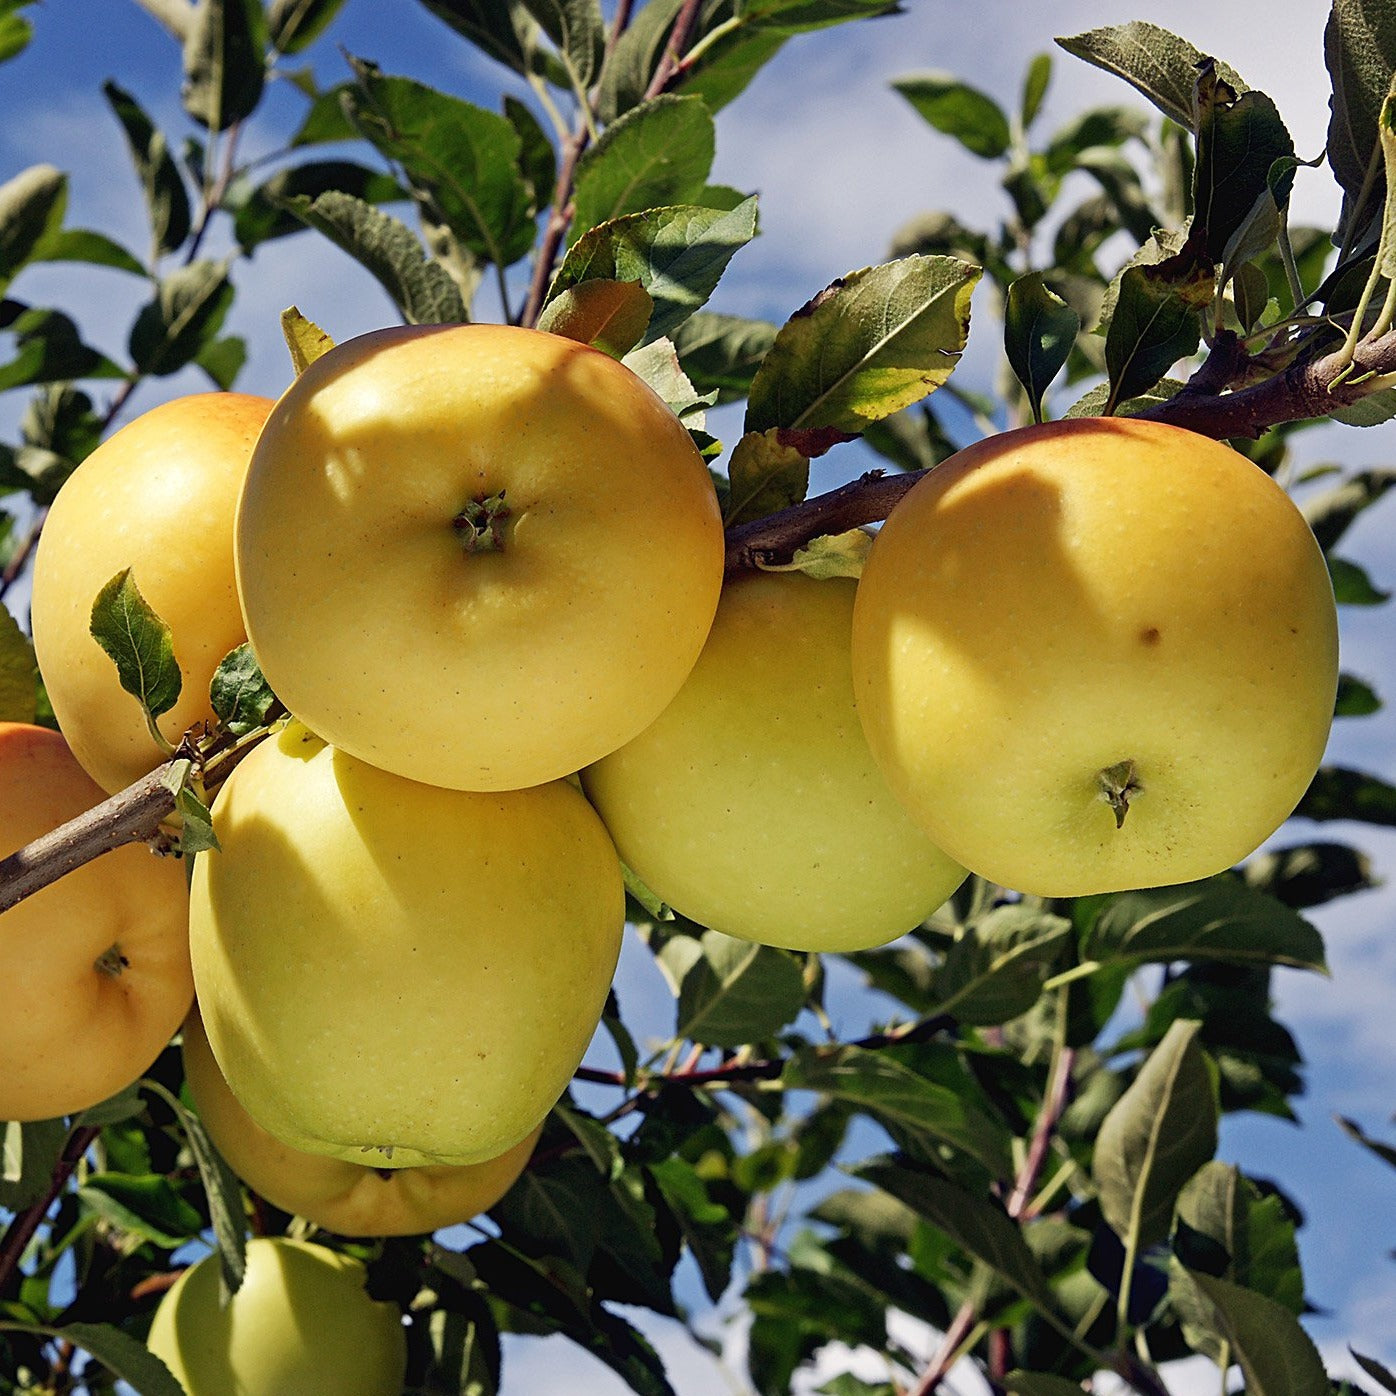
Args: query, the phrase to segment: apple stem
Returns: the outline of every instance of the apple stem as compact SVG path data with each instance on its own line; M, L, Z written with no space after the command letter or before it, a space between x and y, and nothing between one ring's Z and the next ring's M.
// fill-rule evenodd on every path
M1133 796L1142 792L1143 787L1139 780L1134 760L1124 760L1102 769L1098 775L1098 782L1102 793L1114 813L1117 830L1123 826Z
M505 490L492 495L478 495L468 501L452 522L465 552L473 553L504 551L503 525L511 516L511 511L505 500Z

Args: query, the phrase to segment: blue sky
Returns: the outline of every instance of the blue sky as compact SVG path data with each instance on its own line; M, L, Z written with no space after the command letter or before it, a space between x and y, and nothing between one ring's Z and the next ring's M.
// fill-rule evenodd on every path
M1059 34L1132 18L1152 18L1228 61L1277 100L1303 156L1320 151L1328 117L1320 0L1140 0L1060 0L1049 7L1009 0L908 0L904 16L836 29L793 42L720 119L715 179L761 193L763 236L737 257L713 304L716 309L781 319L836 276L882 259L893 229L922 210L952 208L970 225L997 214L997 172L933 134L889 87L890 79L919 68L947 68L1013 104L1027 60ZM1284 971L1276 975L1280 1017L1295 1030L1308 1061L1302 1130L1263 1117L1232 1121L1223 1136L1223 1155L1286 1186L1310 1216L1301 1238L1311 1299L1325 1312L1309 1324L1335 1370L1350 1370L1345 1344L1395 1363L1396 1175L1343 1137L1331 1117L1348 1113L1388 1139L1396 1089L1388 1064L1396 1058L1396 904L1381 889L1318 911L1333 970L1331 981ZM0 69L0 181L41 159L71 172L70 223L100 227L138 250L147 241L136 182L99 83L111 76L136 93L166 130L183 133L176 43L131 0L48 0L34 9L37 37L30 51ZM276 316L293 302L340 340L389 321L393 313L379 287L347 258L304 234L258 250L228 328L247 337L251 353L241 387L275 395L290 377ZM352 52L492 106L503 71L477 55L412 0L349 0L333 38ZM115 273L59 267L25 272L14 293L74 312L95 343L119 353L144 285ZM1396 609L1345 613L1344 665L1396 699ZM1389 711L1337 725L1329 758L1396 776L1396 718ZM1396 454L1396 426L1364 431L1328 427L1304 437L1305 463L1335 460L1354 467L1388 464ZM1062 120L1091 103L1134 101L1124 85L1060 53L1044 123ZM682 1394L723 1391L724 1379L674 1325L650 1323ZM1364 518L1343 549L1387 586L1396 585L1396 548L1387 508ZM644 951L631 946L622 964L620 997L663 1029L668 998ZM512 1350L505 1394L550 1389L561 1353L524 1343ZM1295 197L1295 221L1331 220L1338 200L1325 171L1301 171ZM986 316L959 372L963 383L988 385L1000 348ZM625 1389L590 1359L568 1350L569 1389L586 1396ZM1388 882L1396 870L1396 834L1329 828L1367 850ZM814 486L826 488L866 467L867 457L850 447L820 462ZM207 385L190 372L146 390L134 406ZM300 102L280 92L268 108L281 135L295 127ZM322 84L344 76L343 62L333 43L312 53ZM0 425L7 433L17 414L20 394L0 399ZM737 429L731 413L716 418L719 435Z

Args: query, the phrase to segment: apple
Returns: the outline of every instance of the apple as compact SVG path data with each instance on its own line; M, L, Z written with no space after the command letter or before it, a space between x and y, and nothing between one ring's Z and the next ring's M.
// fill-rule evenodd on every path
M472 324L389 328L342 343L311 364L276 405L253 456L236 522L237 577L249 637L268 682L292 713L332 744L366 761L421 782L472 790L515 789L567 776L636 735L672 698L698 656L715 610L723 569L723 526L709 472L686 432L665 404L629 369L597 350L551 334L510 326Z
M217 1255L210 1255L182 1273L157 1306L146 1346L168 1366L190 1396L400 1396L406 1369L406 1340L400 1311L395 1304L371 1299L365 1289L366 1269L360 1261L322 1246L281 1237L256 1237L247 1241L245 1280L226 1305L220 1302L220 1270Z
M378 1167L477 1163L497 1157L532 1133L567 1085L599 1021L617 959L625 917L620 863L602 823L578 790L565 780L514 792L461 792L416 783L360 761L293 723L258 745L235 769L214 800L213 822L222 850L198 855L192 882L190 935L196 992L211 1048L230 1089L259 1125L296 1149Z
M0 1016L0 1120L37 1120L75 1113L106 1099L139 1078L165 1047L189 1007L193 992L187 941L188 903L182 862L132 843L78 867L0 915L0 979L9 1009ZM101 802L105 797L55 731L25 724L0 723L0 856L5 856Z
M966 872L941 852L901 809L872 758L854 708L849 644L856 585L849 577L818 580L796 573L739 576L725 587L705 650L677 697L643 733L583 772L584 788L613 836L623 860L655 894L694 921L736 936L793 949L843 951L879 945L916 926L960 884Z
M98 446L63 484L47 517L35 555L32 600L33 642L53 711L79 762L107 793L122 789L158 764L165 754L152 738L139 703L121 689L115 665L90 634L93 600L114 575L129 567L142 595L170 627L184 685L177 702L157 723L163 735L173 744L194 724L212 719L208 685L220 660L246 639L234 581L232 526L236 504L254 442L273 404L270 399L228 391L184 396L145 412Z
M182 1030L182 1055L188 1088L207 1133L224 1159L245 1184L277 1207L341 1235L358 1237L424 1234L471 1219L499 1201L526 1167L542 1126L497 1158L470 1165L383 1169L293 1149L257 1124L236 1099L217 1066L196 1008L188 1017Z
M1252 853L1293 811L1322 757L1334 709L1338 652L1337 611L1323 555L1300 511L1269 475L1225 445L1164 424L1113 418L1069 420L1011 431L977 443L938 466L897 504L874 542L859 585L852 637L856 702L872 749L896 794L929 835L951 855L992 882L1039 896L1069 896L1191 881L1222 871Z

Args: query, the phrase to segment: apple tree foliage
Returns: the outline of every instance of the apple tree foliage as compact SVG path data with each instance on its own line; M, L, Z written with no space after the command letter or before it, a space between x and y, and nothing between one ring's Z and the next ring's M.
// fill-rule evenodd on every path
M935 139L959 141L1002 187L1004 215L987 229L934 210L894 233L886 260L839 278L777 325L724 312L720 278L759 228L756 199L710 181L717 112L808 31L892 14L892 0L424 0L446 43L471 46L497 64L502 100L488 109L336 47L337 0L140 0L171 32L167 81L183 93L182 129L164 130L117 73L103 87L114 125L92 138L124 145L148 214L148 245L133 249L67 218L68 176L37 162L0 185L0 389L28 394L18 440L1 445L3 588L22 578L48 501L144 386L195 364L218 387L236 383L246 346L222 327L260 246L276 238L320 239L327 284L346 256L368 269L407 323L463 321L477 304L621 356L671 403L711 461L727 513L731 566L841 564L826 536L881 518L913 479L979 431L1061 414L1141 413L1225 438L1286 479L1294 435L1318 420L1370 425L1396 416L1396 98L1396 9L1334 0L1325 43L1334 104L1323 170L1300 158L1275 101L1221 59L1142 21L1063 38L1032 60L1012 108L953 75L917 71L892 80ZM1203 1353L1257 1396L1318 1396L1332 1385L1304 1327L1303 1220L1279 1186L1216 1159L1221 1118L1246 1111L1288 1118L1303 1086L1301 1049L1272 1011L1272 976L1325 970L1324 945L1306 910L1373 885L1364 854L1321 833L1326 822L1396 825L1396 788L1367 771L1324 766L1298 809L1303 822L1244 866L1196 885L1046 902L972 880L925 925L885 948L828 957L750 946L683 919L634 886L629 919L673 994L657 1034L612 996L597 1043L512 1192L474 1225L403 1241L321 1237L368 1260L374 1289L408 1314L411 1393L508 1391L501 1334L564 1335L647 1396L672 1390L662 1362L634 1319L645 1310L711 1334L734 1317L748 1324L738 1388L769 1395L810 1387L800 1368L834 1342L883 1355L885 1378L836 1375L819 1389L833 1396L924 1395L965 1355L1003 1392L1067 1396L1097 1372L1159 1396L1170 1359ZM235 1286L246 1235L306 1228L239 1187L189 1108L174 1047L137 1086L81 1117L0 1127L0 1390L177 1392L141 1342L159 1295L199 1246L216 1246ZM1303 501L1345 607L1381 605L1387 595L1341 550L1350 525L1396 481L1394 470L1334 470L1306 483ZM148 287L124 339L67 306L27 299L26 270L42 262L88 263ZM170 695L159 621L118 581L99 610L139 653L137 695L151 707ZM1135 91L1046 130L1041 105L1058 65L1106 68ZM50 721L23 630L6 619L0 657L0 717ZM276 710L243 652L219 676L226 738L253 739ZM1299 178L1336 179L1344 197L1337 229L1291 225L1289 194ZM977 335L1003 337L994 392L955 381L973 303ZM21 52L44 14L26 0L0 0L0 60ZM834 450L848 457L849 483L809 500L809 460ZM1354 721L1382 706L1370 683L1344 674L1336 716ZM723 444L704 431L708 405L745 401L742 432ZM196 851L199 804L185 764L170 781ZM262 106L274 85L292 93L299 115L288 133ZM899 1312L943 1334L912 1351ZM314 356L314 326L291 319L292 352ZM1396 1163L1392 1147L1344 1120L1354 1140ZM1359 1356L1373 1389L1396 1390L1396 1376Z

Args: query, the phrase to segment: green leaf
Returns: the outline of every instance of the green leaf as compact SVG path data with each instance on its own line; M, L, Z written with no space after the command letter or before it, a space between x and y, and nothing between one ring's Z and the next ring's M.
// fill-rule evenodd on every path
M1130 266L1123 274L1106 338L1105 355L1110 384L1109 410L1122 401L1139 396L1158 383L1172 363L1197 351L1201 335L1199 310L1209 304L1215 291L1215 270L1209 263L1198 259L1189 249L1156 264Z
M194 120L212 131L222 131L251 114L261 99L265 78L266 20L259 0L199 0L191 15L183 46L184 84L182 90L184 108Z
M556 177L556 153L546 132L530 108L517 98L506 94L503 103L504 115L514 127L520 138L519 167L533 194L533 204L537 208L547 203L553 191Z
M1009 1134L1005 1126L976 1103L978 1093L964 1075L957 1085L934 1078L887 1050L874 1050L848 1045L831 1050L800 1049L787 1060L781 1079L783 1088L810 1090L844 1101L883 1123L931 1136L951 1145L983 1164L996 1177L1010 1176Z
M932 71L911 74L893 81L892 85L933 128L957 140L968 150L982 158L995 159L1005 154L1010 145L1010 127L1006 114L992 97L944 72Z
M361 134L384 156L400 165L416 198L476 257L500 267L510 266L529 251L534 241L533 194L518 167L522 147L519 133L508 119L405 77L384 77L370 64L356 60L357 84L345 94L346 110Z
M838 534L817 536L807 544L795 549L788 564L757 561L762 570L775 572L796 571L815 580L825 580L842 577L856 580L861 576L872 544L872 534L860 527Z
M830 433L848 437L928 395L948 378L964 349L968 332L971 294L980 276L979 269L954 257L915 256L856 272L833 283L786 321L752 380L745 425L748 432L782 428L803 434L786 440L812 456Z
M1025 73L1020 106L1020 124L1025 132L1029 129L1038 115L1050 84L1052 73L1052 55L1041 51L1032 58Z
M189 858L200 852L220 850L221 846L215 832L210 809L187 785L181 785L176 795L175 808L181 819L179 846L182 854Z
M1270 171L1277 162L1294 159L1294 145L1274 103L1266 94L1253 90L1238 95L1218 79L1213 65L1206 66L1198 83L1199 122L1194 180L1194 218L1189 240L1201 245L1212 262L1221 262L1232 237L1246 224L1259 198L1281 208L1287 203L1293 168L1277 190L1270 185Z
M768 322L699 310L687 319L676 331L673 337L683 367L698 390L718 392L718 401L723 402L746 396L753 376L776 336L777 327Z
M1199 1022L1177 1020L1149 1056L1133 1082L1105 1118L1097 1136L1092 1168L1104 1219L1134 1252L1167 1236L1175 1202L1182 1187L1203 1164L1211 1160L1216 1150L1218 1111L1215 1082L1197 1040Z
M1066 363L1081 327L1080 315L1047 287L1042 272L1017 278L1008 288L1004 314L1006 354L1015 375L1024 388L1035 420L1041 421L1041 406L1047 387Z
M875 1159L852 1168L852 1173L889 1193L941 1231L970 1256L988 1266L994 1274L1041 1311L1051 1313L1056 1307L1050 1288L1019 1227L993 1196L972 1192L928 1171L913 1170L890 1160Z
M573 242L588 229L617 217L658 207L700 203L716 150L713 118L700 98L669 94L652 100L618 118L578 163L574 199L574 215L568 242Z
M1372 1138L1353 1120L1343 1117L1338 1117L1338 1123L1347 1134L1389 1165L1396 1168L1396 1148Z
M128 348L132 361L140 373L167 377L192 362L216 336L235 298L226 263L200 260L180 268L159 281L155 297L138 314L130 332Z
M553 41L569 78L572 91L584 99L593 84L601 60L605 36L605 23L598 0L523 0L524 6Z
M234 735L242 736L264 725L278 704L260 668L250 644L244 643L229 652L219 664L211 679L210 694L212 710L226 729Z
M638 281L624 282L598 279L584 282L563 292L546 305L537 323L538 329L591 345L616 358L622 358L643 339L653 312L653 299Z
M1388 1391L1396 1393L1396 1374L1382 1364L1357 1352L1349 1347L1351 1354L1367 1375Z
M186 186L164 136L134 97L113 81L103 83L103 91L125 134L135 168L143 189L154 249L157 255L164 255L179 247L189 235L191 224L190 206Z
M62 220L67 200L67 176L51 165L37 163L0 185L0 289L4 288L31 257L44 239L58 228Z
M1348 426L1362 428L1380 425L1396 417L1396 389L1379 389L1349 404L1335 409L1328 414L1333 420Z
M270 44L278 54L294 54L303 51L328 28L344 5L345 0L271 0L266 13Z
M1064 50L1095 66L1124 78L1174 122L1190 131L1196 131L1194 95L1198 64L1205 56L1191 44L1159 26L1142 20L1118 24L1055 40ZM1217 63L1217 74L1239 93L1247 90L1244 83L1229 65Z
M33 260L48 262L79 262L121 270L135 275L146 276L146 270L138 260L122 246L104 234L88 229L61 229L44 238L35 252Z
M1073 927L1067 919L1022 905L999 906L965 928L952 944L930 982L932 1012L952 1014L958 1022L970 1025L1000 1025L1029 1010L1040 996L1042 986Z
M90 627L93 637L116 665L122 688L137 699L153 719L173 708L182 687L181 673L173 653L171 630L142 597L130 568L118 572L101 590L92 607Z
M157 1174L138 1175L106 1172L90 1175L78 1190L79 1199L92 1211L123 1231L167 1249L175 1249L200 1233L204 1223L198 1211L180 1196L168 1178Z
M1375 886L1370 860L1366 855L1345 844L1315 841L1310 843L1269 850L1251 857L1241 870L1247 882L1292 907L1300 910Z
M225 391L231 389L246 363L247 351L246 341L238 336L224 336L207 342L192 361L208 375L217 389Z
M529 71L522 36L536 30L536 23L530 19L519 0L421 0L428 10L491 57L522 75Z
M54 1171L69 1136L69 1128L64 1120L56 1118L36 1121L0 1123L0 1206L12 1212L17 1212L42 1198L50 1186Z
M55 310L28 307L7 300L0 303L0 328L15 336L19 353L8 363L0 366L0 390L41 383L64 383L81 378L118 378L124 376L121 369L108 358L82 341L76 324L67 316Z
M1311 924L1273 898L1228 873L1197 882L1112 895L1103 902L1082 942L1082 957L1104 961L1123 958L1142 962L1165 963L1177 960L1216 960L1236 964L1280 964L1327 973L1321 935Z
M1366 681L1344 672L1340 673L1335 704L1335 717L1354 717L1369 716L1381 711L1383 704L1375 688Z
M309 162L279 171L263 184L242 194L235 215L234 230L240 246L247 252L264 242L304 230L305 223L290 205L300 197L313 202L319 195L332 191L375 205L404 199L404 191L391 176L350 161L327 160Z
M144 1344L111 1324L70 1323L59 1327L26 1324L0 1320L0 1332L27 1333L70 1343L94 1357L110 1371L129 1385L134 1396L185 1396L184 1388L160 1359L148 1350Z
M553 281L548 300L583 282L598 279L639 282L654 300L655 309L645 340L651 341L668 335L708 299L732 256L756 234L756 202L753 197L730 211L683 205L631 214L588 230L568 251Z
M378 280L409 324L459 323L469 317L459 288L444 267L428 258L417 236L402 221L349 194L330 191L312 200L296 199L290 205L296 216L322 233L361 264Z
M20 628L12 613L0 605L0 721L34 723L37 700L37 669L32 643Z
M1081 1390L1080 1384L1049 1373L1029 1371L1018 1369L1008 1373L1003 1380L1003 1387L1008 1396L1078 1396Z
M714 401L715 394L699 394L683 371L673 341L665 338L652 341L628 352L622 357L622 363L651 388L691 432L701 432L705 425L705 410ZM583 283L584 287L598 283Z
M1332 549L1356 519L1396 485L1396 469L1379 467L1355 472L1328 489L1307 498L1302 505L1302 510L1320 545L1326 551Z
M1322 766L1295 811L1295 816L1318 821L1337 819L1353 820L1388 827L1396 826L1396 787L1367 772L1333 766Z
M651 1165L649 1171L679 1226L690 1252L698 1266L704 1288L712 1302L717 1303L730 1285L738 1231L735 1222L725 1207L714 1201L703 1179L691 1164L675 1155Z
M1369 169L1377 159L1379 114L1389 91L1396 62L1396 17L1387 5L1368 0L1333 0L1324 34L1324 52L1332 89L1327 145L1328 160L1345 196L1336 240L1351 244L1374 220L1384 198L1381 181L1369 179Z
M1272 1299L1233 1283L1196 1271L1187 1272L1212 1306L1215 1326L1229 1341L1232 1360L1238 1362L1245 1378L1247 1396L1330 1396L1331 1386L1317 1350L1294 1314Z
M810 461L797 446L786 444L787 433L776 427L763 432L748 431L737 441L728 464L730 491L723 521L727 527L764 517L803 500L808 490Z
M0 62L5 62L20 53L31 41L33 32L31 22L14 12L18 5L12 1L0 11ZM32 0L18 0L19 4L30 3Z
M676 1036L715 1046L734 1047L771 1037L794 1018L803 1006L805 995L801 962L789 952L732 937L709 929L700 938L701 955L682 977L678 998Z

